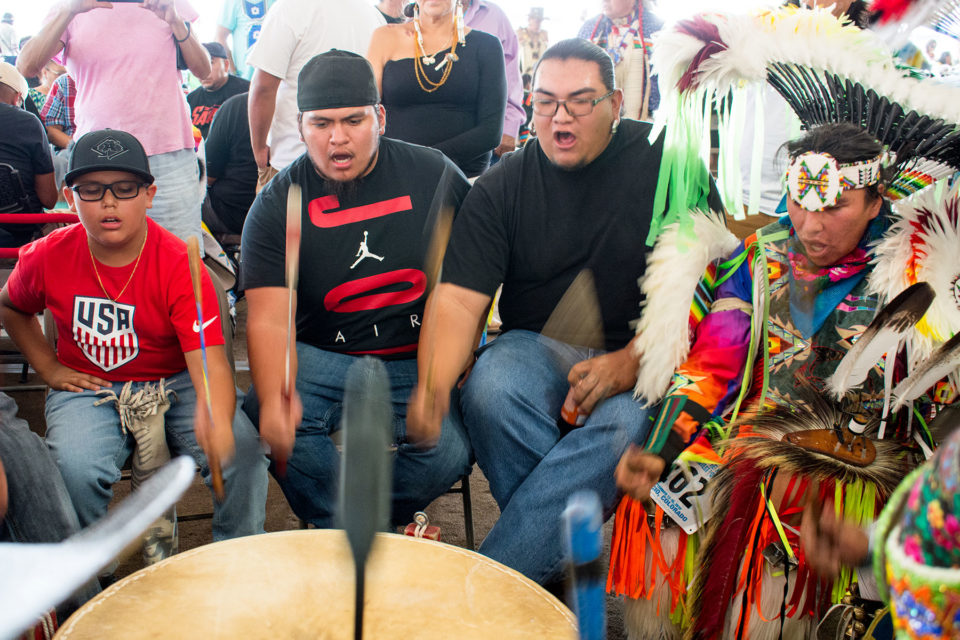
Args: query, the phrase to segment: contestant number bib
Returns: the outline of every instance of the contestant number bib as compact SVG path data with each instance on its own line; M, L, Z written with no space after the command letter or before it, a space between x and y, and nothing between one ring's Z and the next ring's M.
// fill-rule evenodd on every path
M708 489L709 480L719 471L719 465L699 462L688 462L675 461L666 479L656 484L651 491L651 497L667 514L689 534L695 533L712 515L712 490Z

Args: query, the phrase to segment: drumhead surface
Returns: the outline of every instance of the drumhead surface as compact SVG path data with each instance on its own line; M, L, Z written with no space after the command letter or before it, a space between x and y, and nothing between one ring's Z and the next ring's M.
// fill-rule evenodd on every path
M304 638L353 640L354 570L345 534L339 530L308 530L270 533L211 544L181 553L118 581L71 616L55 637L63 639L110 638L138 639L203 637L210 639ZM479 554L450 545L391 534L379 534L367 568L364 622L364 640L415 637L419 639L529 638L577 638L575 617L560 601L523 575Z

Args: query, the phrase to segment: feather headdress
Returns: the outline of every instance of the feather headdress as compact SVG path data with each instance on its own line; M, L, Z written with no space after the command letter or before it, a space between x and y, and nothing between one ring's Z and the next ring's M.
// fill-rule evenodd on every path
M881 310L841 361L835 371L826 382L828 390L838 399L865 380L871 369L888 353L898 351L903 335L911 329L924 315L934 299L934 292L931 286L924 282L918 282L903 291Z
M960 185L953 188L945 198L937 198L937 190L931 190L896 204L895 211L897 215L891 227L875 248L875 265L868 278L869 292L889 301L912 284L919 282L929 283L936 295L926 315L908 335L907 340L911 368L929 356L936 347L960 332L960 210Z
M825 10L782 9L757 15L705 14L679 23L656 37L651 60L661 84L662 103L651 136L658 136L668 121L665 145L673 166L689 166L691 157L706 158L710 148L700 128L691 134L689 122L703 122L715 102L720 116L721 140L739 141L744 118L742 88L768 82L786 101L806 128L828 123L850 122L868 131L892 153L898 172L887 191L892 200L909 195L960 169L960 89L906 76L897 68L885 47L874 35L836 18ZM728 210L736 216L742 215L741 183L736 155L722 148L717 179ZM667 224L683 216L673 201L684 201L674 180L658 183L659 201L671 203L661 222Z
M893 408L897 409L919 397L938 381L946 376L950 376L954 384L960 372L960 332L952 338L944 343L925 360L917 366L914 372L900 383L892 392L897 399Z

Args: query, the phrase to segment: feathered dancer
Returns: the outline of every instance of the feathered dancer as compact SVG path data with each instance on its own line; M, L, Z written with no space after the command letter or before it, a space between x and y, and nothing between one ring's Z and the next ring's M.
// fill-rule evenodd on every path
M706 547L681 534L675 554L668 552L659 509L654 532L637 501L626 497L618 510L609 587L641 602L670 603L653 612L663 624L668 613L689 638L802 637L830 601L839 602L851 580L849 572L828 592L810 575L792 532L807 495L832 498L845 515L863 523L873 518L886 495L919 456L906 438L934 414L936 404L953 400L957 390L927 391L912 423L910 410L900 409L885 441L877 437L893 386L922 361L911 353L915 329L907 328L906 355L897 336L887 346L859 347L868 357L835 380L836 389L849 390L865 372L868 381L845 399L858 424L870 424L865 434L853 435L843 406L797 387L798 374L820 389L883 306L910 285L923 280L933 289L933 310L946 293L927 275L880 292L868 285L877 246L895 234L904 242L904 228L888 208L960 169L960 90L903 76L881 41L825 11L786 10L750 15L708 14L680 22L657 37L652 58L664 98L652 135L665 135L665 151L673 160L668 170L680 174L709 151L702 126L714 105L719 114L721 137L719 184L729 212L740 216L739 131L744 126L742 90L752 84L769 84L783 97L808 132L789 146L787 217L746 239L739 249L713 263L706 276L710 313L701 321L674 316L673 325L693 328L690 348L671 339L659 367L674 372L668 387L652 376L640 393L649 400L663 397L662 409L643 448L628 451L617 471L641 477L636 494L641 496L685 446L704 446L704 434L721 418L743 417L726 439L713 502L723 509L709 520ZM668 209L653 225L658 231L676 221L679 238L693 237L699 219L686 211L682 192L657 194ZM855 199L858 224L829 233L816 230L832 220L824 211L850 208ZM648 329L659 308L650 297L640 325ZM646 277L654 283L679 271L675 262ZM913 311L906 323L898 313L882 324L910 324L924 313ZM698 588L683 598L693 567L698 567ZM960 252L944 253L948 266L958 264ZM902 262L887 267L892 275L909 269ZM783 439L774 427L804 434ZM855 154L845 142L864 139ZM686 301L695 299L693 287L686 287ZM942 236L925 232L932 243Z

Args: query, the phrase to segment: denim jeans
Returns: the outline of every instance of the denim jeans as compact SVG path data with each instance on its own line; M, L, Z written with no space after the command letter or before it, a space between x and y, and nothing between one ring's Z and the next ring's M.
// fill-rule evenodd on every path
M599 353L558 342L529 331L511 329L484 347L462 391L460 408L478 463L490 483L490 489L502 512L478 551L544 584L562 577L564 556L561 517L569 495L579 490L593 490L599 495L606 519L613 513L618 495L613 475L617 462L629 443L639 441L650 427L649 411L632 398L632 390L604 400L588 417L584 425L560 439L556 421L569 387L567 375L572 365Z
M31 431L25 421L16 417L17 405L7 394L0 393L0 460L4 465L8 486L9 505L7 515L0 523L0 542L53 543L62 541L80 531L80 525L61 475L41 438ZM99 584L93 578L57 611L62 619L99 592Z
M297 431L294 448L284 476L280 476L271 468L291 507L298 517L321 528L335 527L337 485L339 474L339 453L330 435L340 429L347 370L357 357L331 352L297 342L298 369L296 387L303 403L304 418ZM423 450L405 441L407 402L417 380L416 359L385 361L390 384L393 409L393 440L397 448L393 463L393 476L391 521L394 526L403 526L412 521L413 514L447 491L460 477L469 471L472 463L469 444L464 429L458 420L450 419L444 421L439 442L434 448ZM243 408L257 424L258 411L254 392L251 388Z
M122 433L118 411L111 403L93 406L102 397L93 392L51 391L46 401L47 443L60 470L82 526L87 527L104 515L112 495L112 485L120 479L122 466L132 453L135 445L133 435ZM235 442L235 453L232 463L223 470L225 498L222 503L214 502L213 541L263 532L267 488L266 461L256 430L238 407L232 425ZM189 373L185 370L166 379L166 388L177 393L164 417L167 443L172 455L190 455L197 463L205 483L210 487L212 480L206 458L194 435L194 414L197 403ZM136 393L146 383L134 383L132 391ZM114 382L112 389L118 393L124 384Z
M157 189L152 208L148 210L148 215L155 221L173 234L186 241L189 236L194 235L201 239L201 205L207 185L200 185L199 167L196 153L191 148L149 156L148 160Z

